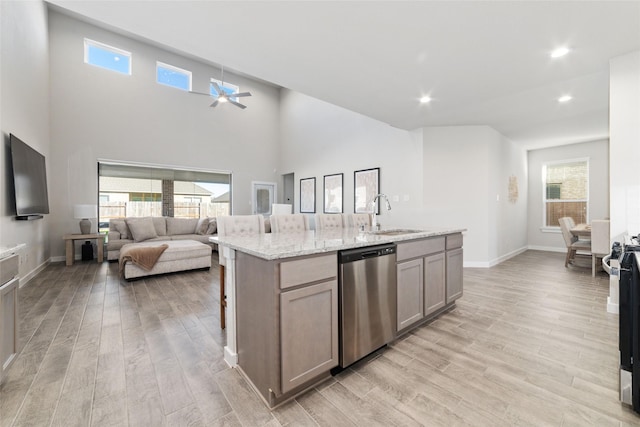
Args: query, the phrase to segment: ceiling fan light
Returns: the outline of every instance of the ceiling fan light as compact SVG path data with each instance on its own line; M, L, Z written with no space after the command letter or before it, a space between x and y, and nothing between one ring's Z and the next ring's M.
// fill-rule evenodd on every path
M425 104L431 102L431 100L432 100L430 96L424 96L420 98L420 103Z
M228 101L226 96L222 95L218 98L218 101L224 103Z
M559 47L551 52L551 58L558 58L564 56L569 53L570 49L566 47Z
M558 98L558 102L563 103L565 103L571 100L572 100L572 96L568 95L564 95Z

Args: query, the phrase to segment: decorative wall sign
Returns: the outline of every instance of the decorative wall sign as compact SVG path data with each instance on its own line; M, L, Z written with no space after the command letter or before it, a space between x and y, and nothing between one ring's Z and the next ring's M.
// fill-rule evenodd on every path
M339 174L327 175L324 176L324 213L343 213L343 173Z
M373 169L362 170L354 172L354 213L371 213L370 204L375 196L380 193L380 168L371 168ZM379 200L375 207L375 213L379 215Z
M509 202L514 203L517 201L518 197L518 184L517 177L515 176L510 176L509 179L509 183L508 194Z
M315 200L316 188L316 181L315 177L311 177L313 178L300 179L300 213L316 213L316 204Z

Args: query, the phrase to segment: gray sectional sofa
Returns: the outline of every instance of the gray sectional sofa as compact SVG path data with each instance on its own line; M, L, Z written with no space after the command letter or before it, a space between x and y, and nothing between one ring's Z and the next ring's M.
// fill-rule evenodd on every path
M217 245L210 242L208 238L217 233L217 223L216 218L193 218L149 217L135 218L131 217L123 219L110 219L107 246L107 260L112 261L119 260L120 250L125 244L141 242L176 240L192 240L207 244L213 249L217 249Z

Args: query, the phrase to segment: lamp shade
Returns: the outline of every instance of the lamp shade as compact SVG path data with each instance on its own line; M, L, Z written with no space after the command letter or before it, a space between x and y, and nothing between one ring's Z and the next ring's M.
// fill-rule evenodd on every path
M97 218L97 205L81 204L79 205L74 205L74 218L78 219L82 219Z

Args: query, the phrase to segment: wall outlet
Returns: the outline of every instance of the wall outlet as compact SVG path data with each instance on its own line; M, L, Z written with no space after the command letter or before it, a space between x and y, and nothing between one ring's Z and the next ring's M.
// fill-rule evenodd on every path
M406 202L408 202L410 200L410 196L407 194L406 193L403 197L403 201Z
M398 195L393 195L392 197L392 201L395 202L399 202L400 198Z

